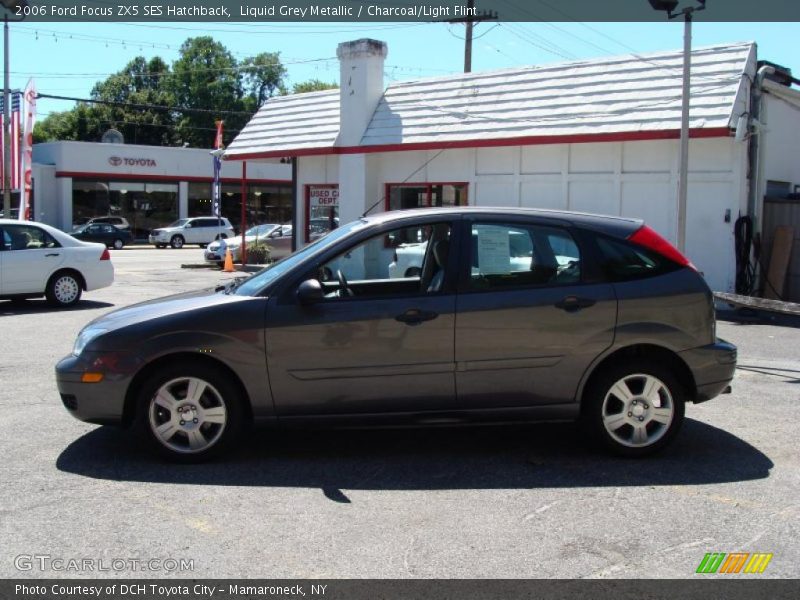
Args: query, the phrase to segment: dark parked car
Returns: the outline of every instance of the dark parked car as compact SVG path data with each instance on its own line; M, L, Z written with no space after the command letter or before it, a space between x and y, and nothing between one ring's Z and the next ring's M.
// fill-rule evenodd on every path
M103 243L108 247L112 247L116 249L122 249L125 245L133 242L133 238L132 233L128 230L123 230L113 225L100 223L90 223L77 228L70 234L74 237L84 241Z
M383 213L352 222L252 276L220 288L167 297L114 311L93 321L80 332L72 354L56 366L58 386L64 404L73 416L91 423L133 425L153 448L182 461L200 460L236 442L245 423L268 424L328 423L354 425L427 424L557 420L579 420L591 436L616 453L637 457L661 449L674 438L684 417L684 402L704 402L727 390L735 369L736 347L716 338L714 308L709 288L690 262L642 221L563 212L512 209L430 209ZM418 275L389 278L396 242L409 239L426 246ZM531 260L519 260L523 248Z

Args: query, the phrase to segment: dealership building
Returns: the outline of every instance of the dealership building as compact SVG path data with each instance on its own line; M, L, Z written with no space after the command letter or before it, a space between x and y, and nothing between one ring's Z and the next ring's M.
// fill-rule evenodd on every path
M207 149L178 148L106 143L64 141L33 145L33 220L47 223L67 231L93 217L111 215L125 217L138 238L146 237L150 229L166 225L180 218L212 215L211 197L213 174L212 158ZM242 198L246 198L247 225L269 222L290 222L292 217L291 166L276 159L247 165L243 174L243 163L222 163L222 216L227 217L238 230L241 222Z
M641 218L674 243L678 238L678 188L682 85L682 52L610 57L544 66L529 66L384 84L386 43L367 39L339 44L340 89L271 98L225 150L226 167L246 162L248 171L260 162L288 156L296 160L296 218L298 223L355 219L365 212L449 205L510 206L569 210ZM755 43L736 43L693 50L692 60L688 195L685 225L686 252L715 290L733 290L736 274L734 223L741 214L751 216L769 248L765 195L790 203L800 187L800 95L789 72L759 62ZM310 228L297 227L300 245L310 238Z

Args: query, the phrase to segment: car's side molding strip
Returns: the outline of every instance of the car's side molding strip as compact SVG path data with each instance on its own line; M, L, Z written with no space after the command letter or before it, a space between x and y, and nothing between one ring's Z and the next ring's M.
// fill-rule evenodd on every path
M424 363L420 364L396 365L382 365L363 367L327 369L315 369L292 370L288 373L296 379L304 381L335 379L362 378L443 373L451 373L455 371L455 363Z

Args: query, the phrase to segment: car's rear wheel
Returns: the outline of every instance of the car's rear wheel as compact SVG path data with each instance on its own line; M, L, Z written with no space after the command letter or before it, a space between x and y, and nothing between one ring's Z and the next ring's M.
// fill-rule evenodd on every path
M71 271L61 271L54 274L48 282L45 293L47 300L51 305L61 307L66 307L74 305L80 300L82 292L82 287L80 279L78 275Z
M176 235L171 238L170 244L173 249L178 249L182 248L185 242L184 238L180 235Z
M123 240L119 239L115 239L113 243L114 250L115 249L119 250L124 247L124 243Z
M680 428L684 417L685 393L673 374L665 366L644 361L636 361L613 366L595 380L587 391L583 414L584 425L602 445L616 454L633 457L643 456L659 451L672 441Z
M215 456L231 447L236 440L242 424L242 400L240 392L225 374L213 366L178 363L162 368L150 376L138 396L137 427L149 446L165 457L180 462L198 462Z
M201 249L205 249L207 246L207 244L203 243L201 244L199 244L199 246Z

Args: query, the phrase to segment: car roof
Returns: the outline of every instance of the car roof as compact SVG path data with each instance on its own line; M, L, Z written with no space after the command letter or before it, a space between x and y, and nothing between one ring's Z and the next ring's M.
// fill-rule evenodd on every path
M365 221L369 223L379 223L404 220L419 217L441 216L451 218L457 216L497 218L510 217L525 217L548 221L565 226L574 226L596 231L617 237L626 237L643 226L645 222L641 219L559 210L510 207L495 207L463 206L461 207L432 207L401 210L379 213L364 217Z
M10 219L2 218L0 221L0 227L7 225L26 225L38 227L44 230L50 234L64 246L73 246L96 245L89 242L84 242L77 239L59 229L44 223L33 221L23 221L15 219Z

